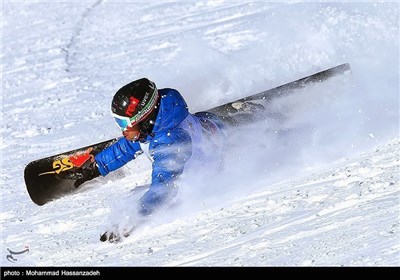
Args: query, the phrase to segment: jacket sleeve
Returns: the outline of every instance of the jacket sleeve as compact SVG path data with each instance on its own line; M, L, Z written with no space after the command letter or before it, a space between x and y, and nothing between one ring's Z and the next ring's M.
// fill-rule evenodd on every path
M106 176L110 172L115 170L121 167L136 157L137 155L142 153L142 151L139 143L130 141L122 137L118 141L95 156L95 158L99 171L102 176Z
M185 164L192 155L192 144L190 135L184 129L178 128L172 133L167 133L161 137L159 137L153 148L153 160L152 181L149 190L140 198L140 206L139 213L145 216L151 214L158 208L177 194L177 187L175 184L175 180L183 173Z

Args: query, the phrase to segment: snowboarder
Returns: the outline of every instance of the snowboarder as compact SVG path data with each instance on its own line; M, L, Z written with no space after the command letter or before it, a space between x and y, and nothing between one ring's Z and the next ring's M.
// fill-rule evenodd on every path
M75 182L76 187L99 176L105 176L109 173L121 167L144 152L143 145L148 145L148 149L152 162L151 184L147 192L140 198L138 213L142 216L149 215L176 196L177 192L176 181L183 172L200 165L217 163L222 160L222 144L226 137L226 131L225 127L239 124L241 119L245 118L246 113L235 119L227 116L219 117L209 112L199 112L191 115L184 99L178 91L170 88L157 89L155 83L145 78L134 81L124 86L117 91L112 100L111 107L112 114L123 135L118 141L95 156L95 160L89 165L81 170L80 179Z
M201 112L194 114L189 113L185 100L177 90L169 88L157 89L155 83L143 77L126 85L117 91L113 98L111 105L112 114L124 137L120 138L116 143L96 155L95 161L81 170L81 178L74 183L76 187L99 176L105 176L109 173L121 167L135 158L145 150L141 146L148 144L148 150L152 159L152 176L151 184L148 190L140 199L138 212L144 216L149 215L177 194L176 179L188 168L195 165L200 159L203 161L215 156L217 150L221 147L224 123L214 114L207 112Z

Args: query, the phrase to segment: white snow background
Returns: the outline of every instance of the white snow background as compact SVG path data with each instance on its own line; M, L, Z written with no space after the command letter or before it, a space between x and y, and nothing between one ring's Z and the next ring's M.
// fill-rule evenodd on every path
M1 7L2 40L1 61L2 86L1 103L1 262L2 266L400 266L399 150L399 3L371 2L346 3L289 2L285 3L216 1L205 2L195 1L79 1L4 1ZM31 161L119 136L119 131L110 114L110 102L116 90L132 80L144 77L154 80L159 88L171 87L181 91L193 113L280 85L346 62L351 64L353 84L350 90L342 91L342 80L338 77L317 86L313 86L282 104L274 104L289 120L281 129L293 132L282 138L277 137L261 124L239 131L225 163L225 171L207 178L207 169L184 178L180 184L179 203L156 216L131 236L116 244L101 243L98 236L113 223L121 225L132 222L132 209L136 199L130 190L150 182L150 161L143 155L107 177L96 179L81 186L82 191L41 206L34 205L26 191L23 175L24 167ZM20 251L29 246L29 253L16 256L17 261L11 263L6 257L10 250Z

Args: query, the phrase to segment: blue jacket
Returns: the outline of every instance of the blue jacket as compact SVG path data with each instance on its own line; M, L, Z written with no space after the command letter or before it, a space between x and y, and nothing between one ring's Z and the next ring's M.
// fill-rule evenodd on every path
M160 206L177 194L177 188L175 181L183 172L191 166L195 166L197 162L208 159L207 151L204 151L204 143L210 139L209 135L215 135L213 143L215 144L215 139L222 140L219 136L222 125L216 116L203 112L192 115L189 112L185 101L178 91L166 88L158 90L161 98L159 111L157 115L153 130L152 136L148 136L145 141L149 143L149 152L153 159L152 168L152 177L151 184L148 191L141 197L139 210L142 215L146 215L150 214ZM137 141L133 142L121 137L117 142L98 154L95 158L101 175L105 176L110 172L116 170L135 158L143 152L139 142Z

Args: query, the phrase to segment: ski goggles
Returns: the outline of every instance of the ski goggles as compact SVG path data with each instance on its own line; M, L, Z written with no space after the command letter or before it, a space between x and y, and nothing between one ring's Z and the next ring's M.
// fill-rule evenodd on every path
M128 117L123 117L116 114L112 113L112 115L114 118L118 126L123 132L127 130L128 128L133 126L132 123L131 119Z

